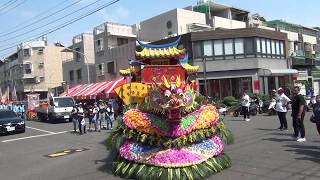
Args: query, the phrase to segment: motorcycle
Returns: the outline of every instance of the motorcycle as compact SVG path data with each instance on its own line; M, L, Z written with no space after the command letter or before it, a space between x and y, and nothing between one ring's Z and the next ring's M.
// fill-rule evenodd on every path
M258 110L258 106L252 101L251 100L249 107L249 111L250 115L254 116L257 115ZM242 108L241 104L240 103L239 107L237 107L233 113L234 118L235 117L238 117L239 115L243 115Z
M278 114L277 113L275 109L276 101L275 99L272 99L270 102L268 101L263 102L262 108L262 112L265 113L266 113L270 116Z

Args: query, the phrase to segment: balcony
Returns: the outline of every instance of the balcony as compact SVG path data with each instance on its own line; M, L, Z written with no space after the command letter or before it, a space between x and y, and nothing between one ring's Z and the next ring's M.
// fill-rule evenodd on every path
M292 66L315 66L316 64L315 58L314 55L311 54L311 52L298 50L299 51L295 51L292 56Z

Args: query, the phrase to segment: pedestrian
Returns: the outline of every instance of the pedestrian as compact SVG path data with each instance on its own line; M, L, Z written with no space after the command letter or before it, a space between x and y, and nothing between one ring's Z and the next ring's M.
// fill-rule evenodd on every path
M293 137L297 139L295 140L299 142L304 142L306 141L305 134L305 129L303 121L304 121L305 111L305 107L306 103L304 97L300 94L300 87L296 86L295 86L293 90L292 109L292 116L294 133Z
M91 131L91 128L92 124L95 124L95 122L93 122L94 115L93 111L93 107L94 106L90 105L87 110L87 116L89 120L89 126L88 131Z
M244 116L244 120L246 121L250 121L249 107L250 105L250 98L248 94L247 95L247 90L244 90L243 95L241 101L242 111Z
M108 104L106 110L106 115L105 115L107 126L107 130L109 130L109 124L110 126L111 131L112 129L112 122L114 119L114 109L113 109L111 104Z
M284 94L284 90L281 88L279 88L277 92L278 92L278 96L276 96L276 104L275 108L277 112L280 123L280 127L277 129L282 130L288 130L286 115L287 113L287 106L288 104L291 100Z
M78 118L78 122L80 135L81 134L83 133L81 132L86 133L86 124L84 114L84 110L82 106L82 103L80 103L78 109L78 114L77 112Z
M99 108L97 104L94 104L93 113L94 117L93 118L93 122L95 130L96 132L98 128L99 113ZM101 129L100 130L99 128L99 132L101 132ZM101 123L100 124L100 128L101 128Z
M104 103L105 102L100 101L99 106L99 126L100 130L106 127L104 127L105 121L104 123L105 119L106 107Z
M77 132L77 128L78 116L78 106L76 103L73 107L71 114L73 124L74 132L76 133Z
M313 116L311 118L311 122L315 123L316 125L317 130L320 136L320 95L317 95L315 99L316 99L315 105L314 103L313 106Z

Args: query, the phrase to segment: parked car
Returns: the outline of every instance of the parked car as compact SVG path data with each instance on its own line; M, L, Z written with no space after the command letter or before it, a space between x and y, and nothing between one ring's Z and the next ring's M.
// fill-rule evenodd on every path
M24 133L25 131L25 120L17 116L13 111L9 110L0 110L0 134L4 134L16 132L20 133Z

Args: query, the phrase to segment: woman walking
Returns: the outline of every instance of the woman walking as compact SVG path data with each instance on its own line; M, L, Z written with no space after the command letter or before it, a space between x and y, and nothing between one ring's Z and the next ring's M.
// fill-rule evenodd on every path
M282 130L286 130L288 129L286 116L287 112L287 105L291 100L284 94L284 90L281 88L279 88L278 91L278 96L274 99L276 99L276 111L277 111L280 122L280 127L277 129Z

